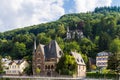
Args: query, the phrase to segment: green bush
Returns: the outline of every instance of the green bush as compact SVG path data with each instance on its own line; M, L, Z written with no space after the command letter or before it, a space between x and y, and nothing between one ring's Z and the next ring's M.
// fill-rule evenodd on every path
M118 75L117 74L111 73L106 73L108 74L102 73L103 74L96 72L97 73L93 72L95 73L90 72L86 72L88 73L86 74L88 78L114 78Z

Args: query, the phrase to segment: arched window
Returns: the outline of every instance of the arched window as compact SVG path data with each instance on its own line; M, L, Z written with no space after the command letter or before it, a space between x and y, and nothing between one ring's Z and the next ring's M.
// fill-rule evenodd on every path
M50 65L48 65L48 69L50 69Z
M45 65L45 69L48 69L47 65Z
M54 66L52 64L51 69L54 69Z
M82 64L83 62L83 60L81 59Z
M37 61L40 62L41 60L42 59L38 58Z
M79 58L77 58L78 63L79 62Z
M40 69L41 68L40 65L36 66Z
M38 53L38 56L40 56L40 53Z

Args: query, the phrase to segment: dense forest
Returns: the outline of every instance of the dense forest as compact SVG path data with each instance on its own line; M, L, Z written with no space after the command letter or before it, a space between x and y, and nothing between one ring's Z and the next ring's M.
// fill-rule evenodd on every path
M34 41L35 36L37 40L37 44L39 43L43 44L47 44L52 40L56 40L62 49L65 54L69 53L72 50L77 50L77 52L81 53L86 63L87 63L88 59L88 57L94 58L95 59L96 54L99 52L103 51L107 51L118 54L119 56L120 50L120 7L100 7L102 8L97 8L92 12L83 13L67 14L61 16L59 20L47 23L35 25L27 27L17 29L0 33L0 55L4 56L3 57L7 56L11 56L13 60L14 59L19 59L24 58L28 60L32 60L32 56ZM72 30L81 30L83 33L84 37L82 38L67 39L66 38L67 27L69 27L71 31Z

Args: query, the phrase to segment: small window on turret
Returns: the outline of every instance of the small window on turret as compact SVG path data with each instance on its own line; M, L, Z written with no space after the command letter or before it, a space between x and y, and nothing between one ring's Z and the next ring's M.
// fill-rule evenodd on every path
M40 53L38 53L38 56L40 56Z

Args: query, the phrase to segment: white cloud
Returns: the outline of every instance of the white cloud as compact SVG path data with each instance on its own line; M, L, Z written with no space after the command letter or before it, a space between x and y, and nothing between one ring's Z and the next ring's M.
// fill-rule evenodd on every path
M64 8L63 7L64 1L62 0L1 0L0 5L0 32L13 29L20 27L21 27L37 24L46 22L51 21L58 19L61 15L65 14Z
M75 11L78 12L83 12L92 11L97 7L110 6L112 2L112 0L74 0L75 4Z

